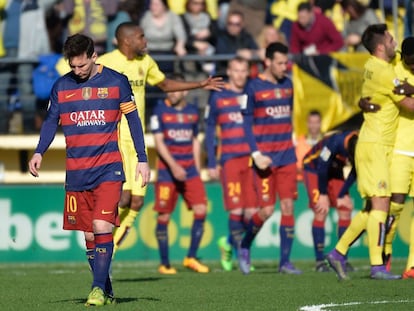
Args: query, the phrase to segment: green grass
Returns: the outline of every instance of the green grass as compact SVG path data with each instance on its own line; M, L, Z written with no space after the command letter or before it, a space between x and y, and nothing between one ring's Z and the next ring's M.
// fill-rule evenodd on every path
M180 273L173 276L166 276L156 273L157 262L113 262L113 284L117 300L117 305L105 306L103 310L132 311L162 310L183 311L214 311L233 310L238 311L263 310L280 310L333 311L354 310L358 311L381 310L414 310L413 284L414 280L378 281L369 279L369 269L367 260L355 261L351 261L358 270L350 274L352 280L347 282L338 282L334 273L313 273L313 261L299 261L296 265L305 272L301 275L282 275L277 272L276 262L254 261L255 271L245 277L237 270L230 272L222 272L218 262L208 262L213 272L202 275L181 268L180 263L174 263ZM74 263L44 264L5 264L0 266L0 310L37 310L46 311L85 310L84 302L90 289L91 275L85 264ZM393 260L393 272L400 272L404 269L405 260Z

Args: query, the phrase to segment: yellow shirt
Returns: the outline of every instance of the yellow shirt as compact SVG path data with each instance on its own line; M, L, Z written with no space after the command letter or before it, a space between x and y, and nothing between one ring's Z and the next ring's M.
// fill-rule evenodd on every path
M139 115L141 119L143 130L145 130L145 124L144 120L145 114L145 84L155 85L161 82L165 79L165 75L160 71L158 66L151 56L147 55L140 57L136 56L133 60L128 60L117 48L115 50L104 54L98 58L97 63L102 64L127 76L129 80L135 99ZM126 132L130 136L127 122L124 116L121 121L121 135Z
M409 154L414 157L414 113L406 111L403 107L400 110L400 115L395 144L394 150L399 153ZM414 74L407 68L402 60L398 57L399 61L395 64L395 71L397 76L400 81L407 80L408 83L414 85Z
M364 74L362 88L362 97L371 97L372 102L380 105L381 109L375 113L364 113L364 119L359 136L359 142L374 142L386 145L394 145L398 123L399 111L397 103L402 100L404 96L393 94L394 84L397 77L394 68L393 64L389 63L374 56L370 56L364 67Z

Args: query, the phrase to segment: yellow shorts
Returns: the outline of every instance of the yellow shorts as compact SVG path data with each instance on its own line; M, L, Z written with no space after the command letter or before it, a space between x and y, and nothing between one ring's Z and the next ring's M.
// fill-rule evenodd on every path
M392 158L390 183L391 181L391 193L398 193L407 194L411 197L414 197L414 185L413 181L414 173L414 157L400 154L396 153L393 153Z
M355 162L357 174L357 184L359 193L363 198L368 197L388 197L391 195L390 180L390 170L392 155L392 146L374 143L362 142L358 142L356 147Z
M132 195L139 196L145 196L147 187L141 187L142 182L142 178L140 175L137 182L135 179L136 168L137 162L137 156L134 145L132 140L119 140L119 146L122 156L125 175L126 180L123 186L123 190L130 190Z

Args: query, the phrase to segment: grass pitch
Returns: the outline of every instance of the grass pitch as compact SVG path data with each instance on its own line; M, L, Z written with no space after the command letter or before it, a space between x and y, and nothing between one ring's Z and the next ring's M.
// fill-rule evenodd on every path
M131 311L163 310L180 311L217 311L232 310L236 311L265 310L333 311L354 310L358 311L381 310L414 310L413 280L379 281L369 279L369 271L368 260L351 260L352 264L358 269L350 274L352 281L339 282L334 273L317 273L313 271L314 263L309 261L300 261L294 264L305 272L301 275L284 275L277 273L277 262L254 261L255 271L246 276L236 269L231 272L223 272L218 262L206 262L212 269L211 273L203 275L182 268L181 263L173 263L178 270L178 275L166 276L157 273L157 262L113 262L113 284L117 301L117 305L103 306L104 310ZM91 276L86 263L32 264L4 264L0 266L0 310L5 311L12 310L69 311L91 309L84 306L91 282ZM403 271L405 260L393 260L393 269L395 273Z

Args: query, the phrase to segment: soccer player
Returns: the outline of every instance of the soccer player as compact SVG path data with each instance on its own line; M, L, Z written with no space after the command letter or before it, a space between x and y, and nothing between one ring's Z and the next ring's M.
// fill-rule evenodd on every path
M147 42L143 30L136 24L132 22L120 23L115 32L118 48L99 57L98 63L102 64L120 72L127 76L133 90L136 101L138 111L141 118L143 128L145 133L145 87L147 83L158 87L165 92L203 88L207 90L219 90L223 84L220 77L210 78L201 81L191 82L167 79L151 56L147 54ZM115 228L114 235L114 251L115 253L126 237L136 218L139 211L144 203L144 198L146 191L146 187L142 188L134 182L134 167L135 155L131 136L125 118L122 118L120 128L120 148L123 158L126 176L126 181L123 186L122 196L119 205L121 222L120 227Z
M345 256L349 247L365 228L368 238L369 255L371 266L371 278L381 280L397 279L401 276L391 274L386 268L383 257L385 226L389 209L391 192L390 183L390 170L392 151L396 137L399 113L400 109L414 110L413 99L393 92L396 75L392 62L396 54L396 42L388 31L386 24L375 24L367 27L362 37L362 43L371 55L365 64L364 81L362 87L362 97L370 97L372 101L380 105L381 109L374 113L364 113L364 121L361 128L357 145L355 162L358 176L357 184L361 196L369 201L368 208L360 212L353 218L349 227L350 233L345 232L334 249L327 256L327 260L336 273L339 279L348 279L345 269Z
M297 196L296 171L296 159L295 150L292 139L293 87L291 79L287 76L288 60L288 47L282 43L276 42L267 46L265 54L265 64L266 68L262 74L247 83L246 92L248 96L247 105L242 108L246 138L250 145L253 159L263 155L271 159L269 166L256 167L255 176L260 210L252 216L241 244L239 256L239 265L243 273L247 274L250 270L250 248L255 237L265 221L273 214L277 194L280 198L281 216L280 228L281 250L281 255L279 267L279 272L290 274L301 274L300 270L296 269L289 259L294 235L294 225L293 202Z
M324 253L325 245L325 222L330 207L336 207L338 215L338 238L340 238L350 223L351 215L353 208L353 204L348 192L356 178L356 174L354 164L354 158L355 148L358 136L357 131L343 131L328 134L313 147L304 157L304 181L307 191L309 202L309 207L314 211L314 217L312 225L312 232L316 261L316 272L328 272L329 268L325 262L325 257ZM344 176L344 167L350 163L352 167L346 179Z
M64 44L63 53L72 70L57 80L52 89L47 115L41 129L39 142L29 164L30 173L37 178L44 154L53 140L60 122L66 141L66 178L65 185L66 193L63 226L64 230L79 230L84 232L87 249L86 253L93 275L92 290L87 298L86 305L100 306L112 303L113 293L109 273L113 249L113 226L119 223L117 206L119 202L124 174L121 155L118 148L118 134L117 127L123 113L126 116L131 132L136 154L139 160L135 159L136 175L141 177L140 186L144 186L149 182L150 176L141 124L130 85L126 77L104 66L95 64L97 57L92 39L79 33L68 38Z
M250 147L245 138L241 108L247 100L247 96L243 91L249 75L249 64L247 60L240 57L235 57L228 62L227 67L228 82L223 91L211 93L205 115L206 129L205 145L207 152L207 165L210 178L215 179L220 179L223 191L223 199L225 208L229 215L228 225L229 237L220 238L218 244L222 253L221 264L225 271L231 271L233 266L232 257L232 251L239 249L245 225L257 209L257 196L253 188L253 176L251 152Z
M414 171L412 163L414 159L414 140L411 134L414 129L413 114L402 108L400 112L398 125L390 169L392 173L390 178L391 186L391 198L390 209L387 221L387 233L385 238L384 257L387 266L387 270L390 270L390 266L392 251L392 244L400 217L407 195L414 198L414 184L411 177ZM396 58L395 71L399 82L395 88L393 93L411 96L414 94L414 88L410 85L414 85L414 37L406 37L402 43L401 48L401 62L399 57ZM413 234L412 230L410 241L410 252L406 270L401 277L406 278L414 278L414 250L412 246L414 242ZM370 105L374 103L367 102Z
M200 273L209 273L209 268L197 260L197 251L203 235L203 231L207 210L207 200L204 186L199 174L200 168L200 143L197 137L198 133L198 108L193 105L187 105L185 98L187 91L168 92L167 99L156 106L150 121L151 129L154 135L156 150L158 155L157 170L157 179L155 185L155 197L154 210L158 213L156 229L156 236L158 243L161 263L158 270L162 274L177 274L176 269L170 265L168 253L168 224L176 205L179 193L181 194L189 209L193 211L194 218L191 233L191 241L187 255L183 261L183 266Z

